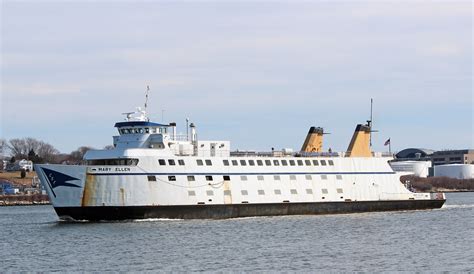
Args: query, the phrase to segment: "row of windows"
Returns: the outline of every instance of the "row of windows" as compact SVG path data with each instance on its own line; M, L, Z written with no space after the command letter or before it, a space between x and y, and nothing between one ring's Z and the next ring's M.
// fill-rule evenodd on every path
M137 159L132 159L128 158L130 159L104 159L88 160L86 161L87 165L105 165L118 166L118 165L125 166L123 165L131 166L135 166L138 164L139 160Z
M145 134L154 133L166 133L168 129L164 128L123 128L118 131L122 134L142 134L147 133Z
M272 160L246 160L242 159L240 160L223 160L224 166L248 166L295 166L328 166L326 165L333 166L334 164L333 160L308 160L310 159L302 160L280 160L276 159ZM195 163L199 166L212 166L212 160L208 159L203 160L198 158ZM167 164L165 159L158 159L159 165L165 165ZM175 160L171 159L168 159L168 165L176 165ZM183 159L178 160L179 165L186 165Z
M223 160L224 166L230 166L230 162L234 166L238 166L240 162L240 166L256 166L254 165L261 166L289 166L320 166L318 165L324 166L328 165L333 167L334 163L333 160L328 160L326 163L326 160L312 160L308 159L288 160L283 159L283 160L274 159L274 160L267 159L265 160L230 160L232 161L227 160Z
M223 194L226 196L230 196L232 195L231 190L224 190ZM276 195L281 195L282 193L280 189L274 189L273 193ZM196 192L194 190L190 190L189 192L188 190L188 196L196 196ZM212 190L207 190L206 193L207 196L214 196L214 191ZM298 193L297 189L290 189L290 194L295 195L299 194ZM245 190L241 190L240 194L243 196L247 196L249 191ZM265 195L265 190L261 189L262 190L257 190L257 194L260 195ZM306 194L313 194L313 189L307 189L305 190ZM339 195L343 193L343 189L341 188L337 188L336 191ZM328 194L328 189L321 189L321 193L324 194Z
M192 182L196 181L196 179L194 175L188 175L187 177L187 181ZM214 177L211 175L206 175L204 176L206 181L213 181ZM241 175L239 176L241 181L246 181L248 180L248 176L246 175ZM175 175L172 175L168 176L168 181L176 181L176 177ZM229 181L231 180L231 176L227 175L225 175L222 177L224 181ZM257 180L260 181L264 181L265 176L261 175L257 175ZM277 181L281 180L281 175L273 175L273 179ZM311 180L313 179L313 175L307 174L305 176L306 181L307 180ZM156 176L148 176L148 180L151 181L156 181ZM328 176L324 174L323 174L319 176L323 180L327 180ZM297 180L296 175L289 175L289 179L292 180ZM337 174L336 177L337 180L343 180L342 175ZM238 177L236 176L232 176L233 178ZM218 180L217 177L216 180ZM316 177L315 175L314 178Z

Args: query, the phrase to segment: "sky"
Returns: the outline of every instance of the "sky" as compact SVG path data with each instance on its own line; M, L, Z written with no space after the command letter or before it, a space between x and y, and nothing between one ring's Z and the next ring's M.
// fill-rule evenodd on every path
M374 123L373 150L388 151L383 142L390 138L393 152L410 147L436 149L457 149L474 148L473 41L473 5L470 1L138 1L1 1L1 54L0 139L31 137L50 143L62 152L68 153L84 145L100 148L112 143L112 136L117 134L113 123L124 120L122 114L144 104L146 86L150 86L148 109L151 120L159 122L177 122L179 132L185 132L186 117L196 124L199 140L230 140L232 149L247 150L265 150L287 148L299 150L310 126L322 126L330 134L325 136L324 149L346 151L356 124L365 122L370 116L370 98L374 99Z

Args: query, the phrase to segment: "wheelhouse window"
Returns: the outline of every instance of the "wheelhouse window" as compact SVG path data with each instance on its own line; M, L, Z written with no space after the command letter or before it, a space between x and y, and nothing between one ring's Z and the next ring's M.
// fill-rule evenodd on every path
M229 166L229 161L227 160L223 160L223 165L225 166Z
M279 161L277 160L273 160L273 162L275 166L279 166Z
M291 166L295 166L295 161L293 160L289 160L290 167Z
M263 166L263 161L261 160L257 160L257 165L259 166Z
M250 160L248 161L250 166L255 166L255 161L254 160Z
M232 165L234 166L238 166L238 161L236 160L232 160Z
M303 161L301 160L297 160L298 167L299 166L303 166Z
M283 160L281 161L282 165L283 166L287 166L288 165L287 160Z
M319 164L318 160L313 160L313 165L315 166L319 166Z
M333 160L328 160L328 163L330 166L334 166L334 164Z
M166 161L163 159L159 159L158 161L159 165L163 166L166 165Z
M246 161L244 160L240 160L240 163L242 166L246 166Z
M212 161L208 159L206 161L205 159L206 166L212 166Z
M203 166L203 161L201 159L197 159L196 161L198 166Z
M265 165L267 166L271 166L271 161L269 160L265 160Z
M100 165L119 166L136 166L140 160L132 158L134 159L102 159L88 160L86 161L87 165Z
M321 160L321 164L322 166L326 166L327 165L326 160Z
M309 160L305 160L305 165L310 166L311 166L311 161Z
M184 160L183 159L179 159L178 162L178 163L180 166L184 166L185 164Z
M169 165L174 166L175 165L175 161L172 159L168 159L168 161Z

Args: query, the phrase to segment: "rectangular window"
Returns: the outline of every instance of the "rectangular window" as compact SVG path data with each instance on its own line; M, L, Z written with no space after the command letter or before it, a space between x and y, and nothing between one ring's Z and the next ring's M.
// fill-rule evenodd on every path
M303 161L301 160L297 160L298 167L299 166L303 166Z
M246 175L241 175L240 178L242 181L247 181L247 179L248 179Z
M168 159L168 161L169 165L174 166L175 165L175 161L172 159Z
M206 192L207 196L213 196L214 194L212 190L207 190Z
M277 160L273 160L273 162L275 166L279 166L279 161Z
M280 175L274 175L274 180L280 180Z
M156 176L147 176L149 182L150 181L156 181Z
M159 165L163 166L166 165L166 161L164 159L160 159L158 160L159 164Z
M248 195L248 191L246 190L241 190L241 195L245 196Z
M208 159L206 161L205 159L206 166L212 166L212 161Z
M313 193L312 189L306 189L306 193L309 194L313 194Z
M281 195L281 190L279 189L275 189L274 192L275 195Z
M330 166L334 166L334 164L333 160L328 160L328 163Z
M246 166L246 161L244 160L240 160L241 167L242 166Z
M328 194L328 190L326 189L322 189L322 193L324 194Z
M265 191L263 190L258 190L258 195L265 195Z
M282 161L282 166L287 166L288 165L287 160L282 160L281 163Z
M327 165L325 160L321 160L321 164L322 166L326 166Z
M249 165L251 166L255 166L255 161L253 160L249 160Z
M230 176L226 175L224 175L223 178L224 181L230 181Z
M271 166L271 161L269 160L265 160L265 165L267 166Z
M201 159L197 159L196 161L198 166L203 166L203 161Z
M342 175L336 175L336 179L338 180L342 180Z
M193 175L189 175L188 177L187 175L187 179L189 182L194 181L195 181L195 177Z
M315 166L319 166L319 164L318 160L313 160L313 165Z
M171 181L176 181L176 176L172 175L173 176L168 176L168 180Z
M297 190L295 189L291 189L290 192L291 194L296 195L297 194Z
M185 164L184 160L183 159L179 159L178 162L178 163L180 166L184 166Z
M188 196L196 196L196 195L195 191L188 191Z
M227 196L231 196L231 190L224 190L224 195Z
M209 175L207 175L206 177L205 175L206 181L213 181L213 177Z
M263 161L261 160L257 160L257 165L259 166L263 166Z
M290 167L291 166L295 166L295 161L293 160L289 160Z
M236 160L232 160L232 165L234 166L238 166L238 161Z
M307 166L311 166L311 161L309 160L305 160L305 165Z
M305 175L306 180L312 180L312 176L308 174Z
M321 175L321 179L323 180L327 180L327 175Z
M229 161L227 160L223 160L224 167L225 166L229 166Z
M337 189L337 193L343 193L343 189L339 188Z
M296 175L290 175L290 180L296 180Z
M264 176L262 175L258 175L257 178L257 180L262 181L264 180Z

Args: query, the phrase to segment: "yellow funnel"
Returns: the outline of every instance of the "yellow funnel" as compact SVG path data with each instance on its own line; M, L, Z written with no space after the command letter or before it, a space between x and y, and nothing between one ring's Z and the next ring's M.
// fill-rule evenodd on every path
M352 137L352 139L347 150L348 157L372 157L372 153L370 147L370 140L371 128L367 125L358 124Z
M307 135L303 145L301 149L301 152L322 152L323 140L323 135L324 133L323 128L319 127L311 127Z

